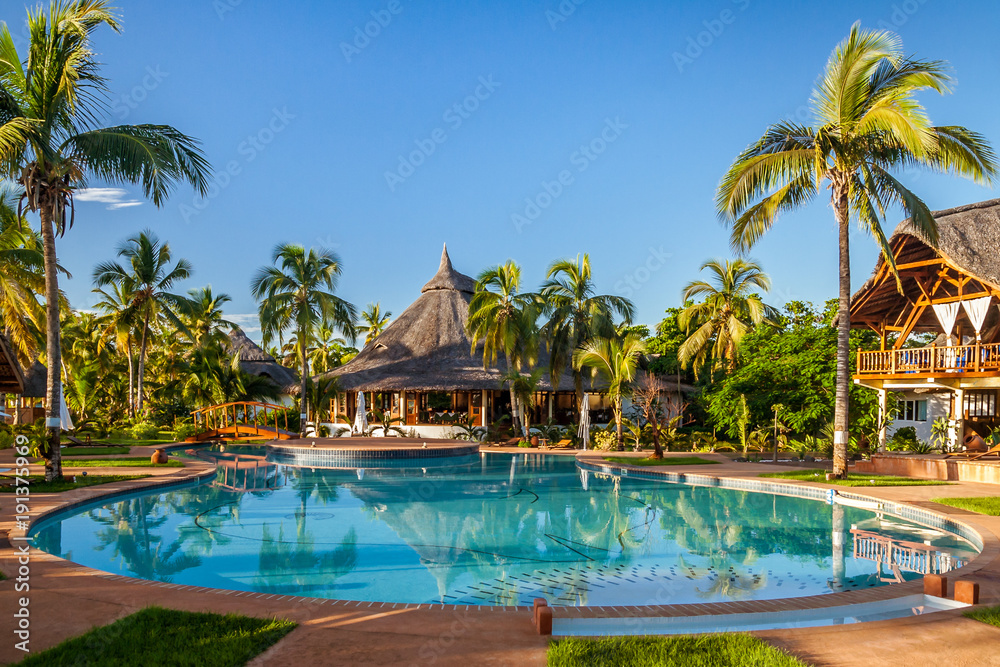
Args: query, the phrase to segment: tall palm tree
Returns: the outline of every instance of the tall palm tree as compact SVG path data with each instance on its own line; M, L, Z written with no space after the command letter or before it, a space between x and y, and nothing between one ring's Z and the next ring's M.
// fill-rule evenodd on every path
M387 311L383 313L381 309L380 303L369 303L360 315L361 321L364 323L358 327L358 332L366 334L365 341L366 346L381 334L388 324L393 313Z
M734 369L738 345L750 327L777 318L776 310L764 304L756 291L770 291L770 279L756 262L741 259L729 260L710 260L701 265L701 270L709 269L711 280L695 280L686 286L682 296L684 303L700 297L703 301L688 306L678 315L678 326L689 334L677 352L682 365L687 366L693 363L696 376L700 367L711 361L713 371L720 368L724 361L729 371Z
M347 341L342 337L338 336L336 330L327 324L321 324L317 331L314 346L310 352L310 361L312 365L312 371L317 374L325 373L343 364L343 358L348 351L356 351L352 348L348 348Z
M298 355L301 363L300 392L301 433L304 438L308 415L307 383L309 378L309 351L318 329L325 324L337 327L353 339L356 335L356 308L335 294L342 269L341 261L336 253L322 248L313 248L307 251L301 245L281 244L275 248L272 257L273 266L262 267L252 281L251 288L253 296L259 303L259 314L265 346L288 330L293 330L298 344Z
M536 325L539 303L536 295L521 292L521 269L513 260L508 260L505 264L484 270L477 278L474 295L470 301L467 328L474 354L480 341L484 342L483 359L484 368L496 362L499 354L503 355L507 370L520 370L523 364L533 362L537 351L537 330ZM508 383L512 410L512 425L515 431L520 430L515 390L512 383Z
M624 451L624 443L622 423L622 403L629 386L634 380L640 356L646 352L646 345L642 337L634 333L629 333L622 337L615 336L608 338L599 337L588 340L573 353L573 364L576 369L585 366L595 369L609 384L608 395L612 403L612 408L616 425L618 451Z
M188 291L188 298L180 304L180 313L188 331L191 335L191 342L198 347L205 347L212 344L223 344L228 337L226 332L234 329L236 324L225 319L222 306L231 301L231 297L225 293L213 294L212 286L202 287Z
M92 290L102 297L95 307L101 314L104 336L113 336L117 350L125 352L128 368L128 390L127 411L130 418L134 417L135 399L135 361L134 338L134 312L128 307L133 299L133 291L131 285L116 282L107 289L98 289Z
M582 408L583 392L583 371L572 366L572 354L590 338L612 336L615 330L615 314L626 324L631 324L634 313L634 305L626 298L610 295L596 295L593 280L589 255L585 254L574 260L558 260L550 266L540 292L548 318L543 333L550 351L550 374L554 387L567 367L572 369L578 411Z
M38 334L44 330L45 311L36 296L45 290L44 257L39 239L23 224L23 219L16 211L17 193L12 189L0 186L0 324L16 350L22 364L28 365L38 356Z
M19 54L7 24L0 26L0 169L21 183L27 210L39 214L45 266L46 358L49 369L60 368L59 300L55 240L74 224L73 194L92 176L110 184L136 184L159 207L178 181L190 182L201 195L207 193L211 170L195 140L166 125L125 125L100 127L110 89L91 48L92 34L103 25L120 32L119 20L106 0L53 1L47 14L41 7L27 12L29 43L26 54ZM59 374L49 372L46 391L47 416L46 422L50 456L46 461L46 480L62 477L59 441Z
M822 184L826 183L839 232L839 309L834 451L834 475L845 477L848 434L850 298L849 224L852 218L875 239L888 266L895 273L894 260L881 226L888 206L899 206L932 244L937 240L937 225L926 204L894 177L893 171L913 165L963 176L984 184L991 182L998 169L993 151L984 137L961 126L933 126L915 96L925 88L943 94L951 83L943 62L915 60L904 55L900 39L891 32L862 30L857 23L834 51L813 94L814 126L806 126L787 120L768 127L763 136L740 154L724 176L717 193L716 206L721 216L732 225L732 246L744 252L771 228L778 214L802 206L817 195Z
M152 325L165 318L182 332L187 330L178 315L186 305L184 297L168 292L179 282L191 276L192 268L188 260L180 259L171 268L172 254L169 244L161 242L151 230L145 230L136 236L129 238L118 247L117 256L125 260L126 266L114 261L101 263L95 267L93 280L98 289L118 284L126 288L130 298L122 317L137 328L139 345L137 358L136 405L135 411L141 418L144 404L144 386L145 366Z

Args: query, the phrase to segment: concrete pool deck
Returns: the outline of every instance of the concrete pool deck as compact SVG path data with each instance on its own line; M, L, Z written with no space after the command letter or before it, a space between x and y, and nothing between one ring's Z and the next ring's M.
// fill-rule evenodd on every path
M9 578L0 583L0 634L9 640L0 644L0 661L8 664L24 657L14 646L14 613L20 597L30 597L32 653L153 604L192 611L238 612L261 617L280 616L296 620L301 626L251 664L260 665L280 664L451 665L544 665L548 639L534 634L530 608L471 607L334 601L311 598L226 591L144 581L95 570L31 549L30 593L16 592L18 530L13 517L13 494L0 494L0 568ZM961 611L946 611L931 615L853 625L756 632L761 637L816 665L891 665L919 661L925 664L976 665L1000 664L1000 629L961 617ZM982 604L1000 604L1000 520L930 503L930 497L1000 495L996 485L961 482L948 486L853 488L851 492L930 509L968 524L982 534L985 551L968 566L948 575L951 582L964 577L980 583ZM140 468L100 469L103 474L151 474L151 478L85 488L59 494L32 494L31 509L33 519L53 510L128 489L139 489L213 474L214 466L202 461L188 461L185 468ZM693 472L723 477L752 477L779 469L773 465L731 462L720 456L700 454L721 461L720 465L670 466L670 472ZM920 583L912 582L858 592L891 598ZM486 452L573 455L578 453L489 447ZM0 451L0 467L12 466L13 452ZM825 483L781 481L830 488ZM733 612L743 603L722 603ZM827 599L853 592L816 596Z

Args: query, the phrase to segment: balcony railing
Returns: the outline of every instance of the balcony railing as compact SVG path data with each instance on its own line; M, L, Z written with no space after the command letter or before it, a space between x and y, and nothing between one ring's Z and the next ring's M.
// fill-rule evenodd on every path
M857 362L857 375L876 375L966 373L1000 371L1000 343L931 347L878 351L859 351Z

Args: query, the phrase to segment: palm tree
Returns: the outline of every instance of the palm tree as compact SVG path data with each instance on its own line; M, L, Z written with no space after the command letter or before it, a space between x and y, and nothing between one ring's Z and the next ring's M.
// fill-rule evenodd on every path
M524 363L533 361L537 346L536 323L538 311L538 301L536 295L520 292L521 282L521 268L511 259L504 264L484 270L477 278L475 292L470 302L467 326L473 353L481 340L484 344L483 357L484 368L496 362L499 354L503 354L507 369L519 370ZM513 427L516 433L519 429L517 401L513 384L509 384Z
M610 295L596 295L593 280L589 255L585 254L573 261L561 260L554 262L549 268L540 292L549 319L544 328L544 336L547 340L550 353L550 376L557 389L558 379L567 367L571 367L574 381L578 411L582 409L583 391L583 376L580 369L572 368L572 354L590 338L612 336L615 329L614 316L618 315L626 324L630 324L634 315L634 305L626 298Z
M315 339L315 345L310 352L309 356L313 372L317 374L325 373L344 364L344 354L357 351L353 348L349 348L346 340L342 337L337 336L335 329L326 324L322 324L317 331Z
M360 315L361 320L364 324L358 327L358 333L366 333L365 342L365 347L380 335L389 323L392 313L387 311L384 314L381 310L380 303L369 303Z
M124 286L130 298L122 317L138 329L139 348L137 360L136 405L135 411L141 418L143 409L145 365L152 325L164 317L182 332L187 329L178 316L185 306L185 298L168 292L177 282L188 278L192 272L191 264L185 259L180 259L171 267L172 256L169 244L161 242L151 230L145 230L136 236L129 238L117 248L117 256L126 260L127 268L115 261L100 263L95 268L93 278L95 285L100 288L116 285Z
M23 202L31 212L39 214L44 257L46 317L46 358L49 369L60 368L59 296L55 239L74 224L73 194L93 176L111 184L137 184L156 206L161 206L177 181L190 182L202 196L207 193L211 170L195 140L166 125L124 125L100 128L109 88L91 49L91 36L102 25L118 32L121 25L106 0L52 1L47 16L43 9L27 10L27 20L30 39L26 54L19 54L7 24L0 28L0 163L7 174L18 180L24 189ZM46 400L50 458L46 460L46 480L62 477L58 424L60 411L59 373L50 372L47 377Z
M509 386L512 397L517 403L517 414L521 415L523 432L525 437L530 437L530 410L535 407L535 396L544 371L539 368L525 374L516 369L508 369L503 376L503 386Z
M0 186L0 325L14 346L22 364L28 365L38 356L38 335L44 328L45 311L36 296L44 290L44 258L40 241L23 224L23 219L16 211L16 192Z
M723 177L715 201L720 214L732 227L731 243L744 252L772 227L778 213L800 207L817 195L825 181L839 231L839 297L834 476L846 477L846 446L848 439L850 296L849 224L852 217L875 239L888 266L895 273L894 260L881 226L888 206L900 206L916 227L933 244L937 239L937 225L926 204L892 175L893 170L913 166L964 176L983 184L990 183L998 168L993 151L984 137L961 126L933 126L914 95L926 88L944 94L951 83L943 62L917 60L904 56L899 38L890 32L862 30L857 23L834 51L813 94L814 127L783 120L767 129L762 137L742 152Z
M595 369L608 383L608 395L611 400L616 427L618 451L624 451L624 444L622 422L622 402L628 388L635 376L640 356L646 352L646 345L642 337L634 333L629 333L622 337L595 338L586 342L573 353L573 364L576 369L585 366Z
M353 339L356 335L356 307L334 294L342 268L340 259L334 252L321 248L313 248L307 252L301 245L281 244L274 249L271 266L262 267L252 281L251 289L254 297L259 303L259 314L265 347L276 336L280 338L286 330L293 329L298 343L298 355L301 363L300 394L301 433L304 438L308 416L307 403L307 382L309 378L309 360L308 351L320 326L325 324L338 327Z
M199 347L205 347L212 344L223 344L228 338L226 331L230 331L236 328L236 324L225 319L222 306L231 301L231 297L226 293L214 294L210 284L206 287L190 290L187 299L180 304L180 313L191 336L192 343Z
M772 307L765 305L755 291L769 292L771 280L754 261L737 260L710 260L701 265L701 270L708 269L712 275L710 281L694 280L686 286L682 296L684 302L703 296L702 302L687 306L678 316L678 326L689 334L677 352L682 366L694 365L695 373L710 360L713 370L718 370L724 359L730 372L735 366L738 345L751 326L776 319L777 313Z
M113 336L117 349L125 352L128 368L128 392L127 411L130 418L134 417L135 397L135 382L134 323L132 319L134 314L129 307L133 299L133 293L130 285L116 283L109 286L109 290L99 289L92 290L103 298L96 304L96 309L102 313L101 320L104 336Z

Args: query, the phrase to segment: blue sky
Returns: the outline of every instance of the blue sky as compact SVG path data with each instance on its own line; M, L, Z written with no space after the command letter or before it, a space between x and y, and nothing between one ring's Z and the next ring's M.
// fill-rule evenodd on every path
M770 123L785 118L809 119L805 104L830 52L854 21L899 32L908 53L949 62L957 80L953 95L922 97L935 124L965 124L1000 144L1000 48L995 37L1000 11L995 3L930 0L825 2L544 0L535 3L382 0L276 3L259 0L176 0L156 3L120 0L125 34L101 33L96 42L113 94L107 123L168 123L200 139L217 173L217 186L205 201L181 187L161 210L143 202L138 190L92 192L78 206L77 225L59 244L60 259L75 276L63 284L75 308L93 306L90 277L95 263L112 257L116 243L148 226L195 266L195 275L183 289L210 284L234 297L229 312L253 330L256 309L247 285L279 241L333 247L344 261L341 294L360 308L374 300L398 315L434 272L444 241L458 270L471 274L512 257L523 266L528 289L538 286L550 261L589 251L600 291L631 296L640 322L654 325L707 258L730 256L727 233L713 213L714 186L735 155ZM807 209L784 217L752 254L773 278L772 303L801 298L818 302L836 295L836 233L828 203L822 197ZM994 197L992 191L961 180L914 172L902 176L935 210ZM859 232L853 238L854 285L864 282L877 256L872 242ZM2 15L18 34L23 18L10 2Z

